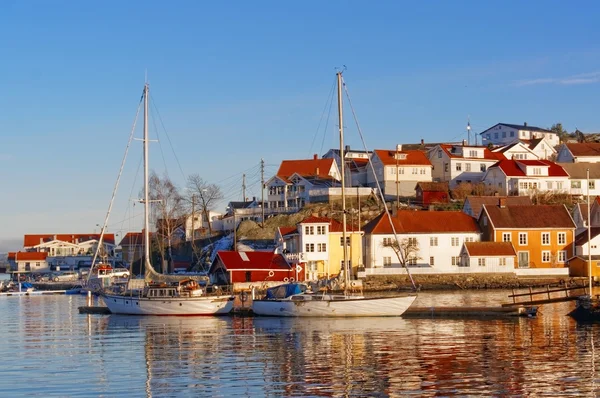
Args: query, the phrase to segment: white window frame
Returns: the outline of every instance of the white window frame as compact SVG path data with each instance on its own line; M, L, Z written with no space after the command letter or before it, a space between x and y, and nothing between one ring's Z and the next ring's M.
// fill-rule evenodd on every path
M545 250L541 252L541 255L542 263L550 263L551 261L551 252L547 250Z
M547 246L551 244L550 232L542 232L541 235L542 245Z
M502 235L502 242L511 242L511 237L512 233L508 232L503 232Z
M566 255L567 251L563 250L559 250L561 251L557 251L557 262L562 263L566 262Z
M566 232L558 232L557 235L557 241L559 245L567 244L566 243Z
M518 242L520 246L527 246L528 244L528 233L526 232L519 232L519 240ZM522 243L523 242L525 243Z

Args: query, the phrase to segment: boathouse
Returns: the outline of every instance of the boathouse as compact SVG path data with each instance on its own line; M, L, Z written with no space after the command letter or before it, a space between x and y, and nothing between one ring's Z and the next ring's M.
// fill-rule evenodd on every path
M288 263L283 255L272 252L256 251L248 251L244 252L232 251L218 251L216 256L211 265L208 273L212 284L228 284L250 282L257 282L257 283L278 281L283 282L294 280L304 280L304 271L301 265L292 266Z

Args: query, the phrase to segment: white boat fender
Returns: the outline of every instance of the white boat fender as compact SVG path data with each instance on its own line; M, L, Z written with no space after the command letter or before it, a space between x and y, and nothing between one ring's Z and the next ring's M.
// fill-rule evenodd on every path
M274 275L274 271L270 270L268 274L270 276L268 277L273 277Z
M292 277L288 280L290 280L290 282L294 282L296 280Z
M285 277L284 280L284 282L289 282L289 278L287 277Z

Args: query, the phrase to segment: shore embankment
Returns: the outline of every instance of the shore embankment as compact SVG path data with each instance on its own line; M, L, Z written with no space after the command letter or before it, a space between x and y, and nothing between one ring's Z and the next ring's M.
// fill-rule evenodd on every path
M441 275L412 275L415 284L422 290L468 290L491 289L510 289L534 287L556 287L577 286L587 285L587 278L550 276L522 277L506 274L445 274ZM363 282L363 288L365 292L373 292L386 291L400 289L408 289L412 288L412 284L408 275L387 275L383 276L368 276Z

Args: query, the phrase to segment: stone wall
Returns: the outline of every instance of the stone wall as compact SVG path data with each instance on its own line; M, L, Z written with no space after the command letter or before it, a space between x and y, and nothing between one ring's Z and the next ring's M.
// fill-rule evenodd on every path
M468 275L460 274L428 275L414 275L413 278L417 286L422 290L474 289L496 289L549 286L569 286L577 284L581 285L587 284L585 278L562 278L554 276L526 277L521 277L511 274L487 274L472 274ZM377 276L368 276L364 283L364 287L365 291L384 291L401 288L413 288L408 275L379 275Z

